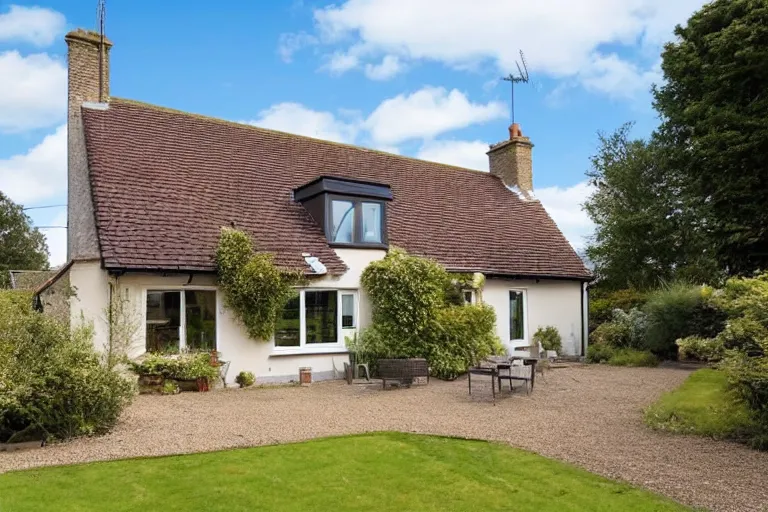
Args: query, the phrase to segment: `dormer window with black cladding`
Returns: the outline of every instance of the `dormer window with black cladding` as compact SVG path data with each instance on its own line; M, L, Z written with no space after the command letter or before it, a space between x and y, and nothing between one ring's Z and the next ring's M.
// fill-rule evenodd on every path
M386 223L386 204L393 199L390 185L333 177L321 177L294 190L294 199L302 204L324 231L330 245L338 247L376 248L384 248L388 247Z

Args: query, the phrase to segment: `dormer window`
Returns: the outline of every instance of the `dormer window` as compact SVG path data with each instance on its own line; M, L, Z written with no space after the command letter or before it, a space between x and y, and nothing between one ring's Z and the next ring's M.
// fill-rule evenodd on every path
M392 199L391 189L387 185L336 178L323 177L294 190L294 198L302 204L323 229L330 244L338 246L386 248L387 244L386 233L386 203Z

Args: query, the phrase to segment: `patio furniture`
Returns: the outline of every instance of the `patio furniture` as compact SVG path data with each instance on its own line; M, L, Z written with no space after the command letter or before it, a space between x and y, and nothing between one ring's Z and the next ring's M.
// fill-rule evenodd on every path
M386 388L387 381L396 381L401 385L410 387L416 378L426 378L429 383L429 368L426 359L416 358L409 358L405 359L378 359L378 372L383 384L383 388Z
M499 374L499 369L495 366L484 366L472 367L468 369L468 376L469 394L471 397L472 387L472 375L483 375L491 377L491 382L493 401L495 406L495 397L496 395L495 384Z
M219 368L219 375L225 388L227 387L226 377L231 363L231 361L226 361L218 360Z
M509 381L510 392L513 390L512 385L513 380L525 381L527 395L533 391L535 382L536 366L539 362L539 358L520 356L512 356L507 359L508 362L497 363L496 365L498 372L497 378L500 392L502 388L502 380ZM516 361L522 361L522 367L530 367L530 376L518 375L513 374L513 368L520 368L520 366L512 364Z

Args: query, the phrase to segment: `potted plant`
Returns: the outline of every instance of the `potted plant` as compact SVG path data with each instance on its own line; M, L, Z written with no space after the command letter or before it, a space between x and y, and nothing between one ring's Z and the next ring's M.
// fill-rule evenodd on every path
M249 371L242 371L235 377L235 382L242 388L247 387L253 385L255 381L255 377L253 373Z
M540 346L542 350L546 351L547 359L554 360L558 355L558 351L562 350L562 338L557 328L553 326L547 326L545 327L539 327L533 336L534 345Z

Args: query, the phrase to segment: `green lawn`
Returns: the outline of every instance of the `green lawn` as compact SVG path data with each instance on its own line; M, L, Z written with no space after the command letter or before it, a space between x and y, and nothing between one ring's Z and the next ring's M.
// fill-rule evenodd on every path
M723 372L712 369L701 369L690 375L679 389L666 393L645 411L645 420L648 425L656 429L679 433L695 434L719 438L734 437L749 429L753 421L748 407L736 398L727 388L726 376Z
M681 511L689 509L649 492L600 477L575 467L503 445L484 442L394 433L386 433L324 439L303 443L180 456L128 460L38 469L0 475L0 511L9 512L50 510L55 511L213 511L384 511L501 510L534 511Z

